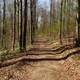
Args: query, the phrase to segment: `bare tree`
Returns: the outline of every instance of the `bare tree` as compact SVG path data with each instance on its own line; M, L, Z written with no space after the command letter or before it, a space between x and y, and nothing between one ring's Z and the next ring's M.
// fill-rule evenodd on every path
M36 18L36 1L38 0L31 0L30 4L31 10L31 44L33 44L35 36L36 26L37 26L36 21L37 23Z
M28 3L27 5L27 0L24 0L24 7L25 5L24 12L24 26L23 39L23 47L25 51L26 49L26 37L27 25L27 10L28 8L27 7Z
M79 46L80 46L80 0L78 0L78 38L76 42L76 45Z
M18 38L18 42L19 41L20 29L20 24L19 26L20 22L20 0L17 0L17 11L18 17L17 15L18 20L17 18L18 22L17 20L18 24L17 26L17 30L18 36L17 34Z
M13 51L15 49L16 37L16 0L14 0L14 21L13 34Z
M5 21L6 17L6 12L5 14L6 10L6 2L7 1L3 0L3 32L2 45L5 49L6 48L6 44L5 37L6 31L5 28L6 30L5 26L6 20Z
M61 0L61 7L60 18L60 22L61 20L60 25L60 32L59 30L60 34L59 32L60 36L59 35L60 38L60 44L62 44L62 24L63 18L62 20L63 8L63 0Z
M21 18L20 23L20 42L19 40L20 51L24 50L23 49L23 15L22 10L23 12L22 4L22 0L20 0L20 16L21 14L20 18L21 16L20 20Z

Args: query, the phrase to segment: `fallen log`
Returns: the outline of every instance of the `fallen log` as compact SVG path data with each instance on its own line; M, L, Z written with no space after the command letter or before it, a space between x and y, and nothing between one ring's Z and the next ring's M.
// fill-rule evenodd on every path
M40 58L42 57L33 58L35 57L31 58L26 57L28 56L24 56L17 58L13 59L1 62L0 63L0 68L6 67L17 63L18 62L30 61L28 62L33 61L33 62L36 61L34 62L41 61L58 61L65 60L69 57L75 54L79 54L80 52L80 50L76 51L70 53L64 57L58 58L46 57Z

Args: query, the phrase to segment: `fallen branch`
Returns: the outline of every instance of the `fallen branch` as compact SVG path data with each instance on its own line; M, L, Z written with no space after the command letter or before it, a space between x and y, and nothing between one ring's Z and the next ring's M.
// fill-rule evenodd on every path
M37 62L38 61L56 61L65 60L69 57L75 54L79 54L80 52L80 50L77 51L75 51L73 52L68 54L67 56L59 58L54 58L48 57L44 58L46 57L40 58L42 57L33 58L29 58L26 56L25 56L18 58L9 60L2 62L0 62L0 68L9 66L17 63L18 62L23 61L21 62L28 61L30 62L31 61L35 62L33 61Z

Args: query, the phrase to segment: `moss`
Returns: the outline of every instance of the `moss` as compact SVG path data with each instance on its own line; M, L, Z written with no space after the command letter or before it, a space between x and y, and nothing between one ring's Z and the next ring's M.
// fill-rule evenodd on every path
M19 55L21 54L17 51L18 52L12 52L12 53L7 51L0 54L0 61L8 60L14 58Z
M72 59L75 60L80 60L80 55L78 54L76 54L72 56Z

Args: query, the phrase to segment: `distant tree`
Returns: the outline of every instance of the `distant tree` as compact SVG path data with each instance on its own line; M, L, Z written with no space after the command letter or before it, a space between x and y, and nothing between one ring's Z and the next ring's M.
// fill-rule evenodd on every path
M18 36L17 34L18 38L17 36L19 42L20 29L20 0L17 0L17 32Z
M55 20L56 14L56 10L55 6L56 8L55 4L56 6L55 0L51 0L50 3L50 20L51 18L50 23L52 24Z
M1 25L2 27L1 22L1 13L2 15L1 8L1 3L0 6L0 42L2 37L1 34L2 34L1 31L2 33L1 29Z
M6 39L5 41L6 30L5 26L6 20L6 0L3 0L3 35L1 36L3 36L2 40L2 44L3 48L6 48Z
M9 38L9 43L12 43L10 45L10 49L13 49L13 44L14 32L14 6L13 8L14 4L13 6L14 3L10 4L8 4L7 8L9 9L7 10L9 14L9 20L7 20L8 22L8 26L10 30L8 31L10 31L9 35L10 39Z
M59 30L60 34L59 32L60 36L59 35L60 38L60 44L62 44L62 29L63 23L62 25L63 17L63 0L61 0L61 6L60 17L60 32Z
M55 22L56 14L56 10L55 6L56 8L55 4L56 6L55 0L50 0L50 28L55 26L53 25ZM50 37L52 35L51 32L51 28L50 31Z

